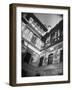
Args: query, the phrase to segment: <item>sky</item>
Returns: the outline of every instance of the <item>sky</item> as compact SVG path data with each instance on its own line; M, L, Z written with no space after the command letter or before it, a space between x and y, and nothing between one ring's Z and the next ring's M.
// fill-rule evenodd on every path
M41 14L35 13L35 15L44 25L49 26L50 25L52 29L59 21L61 21L63 18L63 16L59 14L43 14L39 13Z

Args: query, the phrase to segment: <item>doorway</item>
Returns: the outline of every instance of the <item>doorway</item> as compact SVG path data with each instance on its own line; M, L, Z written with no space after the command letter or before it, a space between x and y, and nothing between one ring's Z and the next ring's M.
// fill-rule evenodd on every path
M51 53L48 57L48 65L53 63L53 53Z
M25 63L29 64L31 58L31 54L28 52L27 51L25 55L22 55L22 58Z
M42 66L43 61L44 57L42 57L40 58L39 67Z
M60 50L60 62L63 62L63 50Z

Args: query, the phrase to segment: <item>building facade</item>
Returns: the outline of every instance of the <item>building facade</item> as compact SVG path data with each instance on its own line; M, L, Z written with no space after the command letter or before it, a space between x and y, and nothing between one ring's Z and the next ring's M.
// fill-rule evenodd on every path
M45 26L35 15L36 14L30 13L22 13L21 24L22 25L21 28L21 44L22 48L21 46L22 51L21 49L22 53L21 51L22 57L21 57L22 62L22 66L21 71L22 71L21 76L23 77L38 76L43 76L58 75L63 75L63 20L62 20L58 23L48 32L47 33L48 29Z

